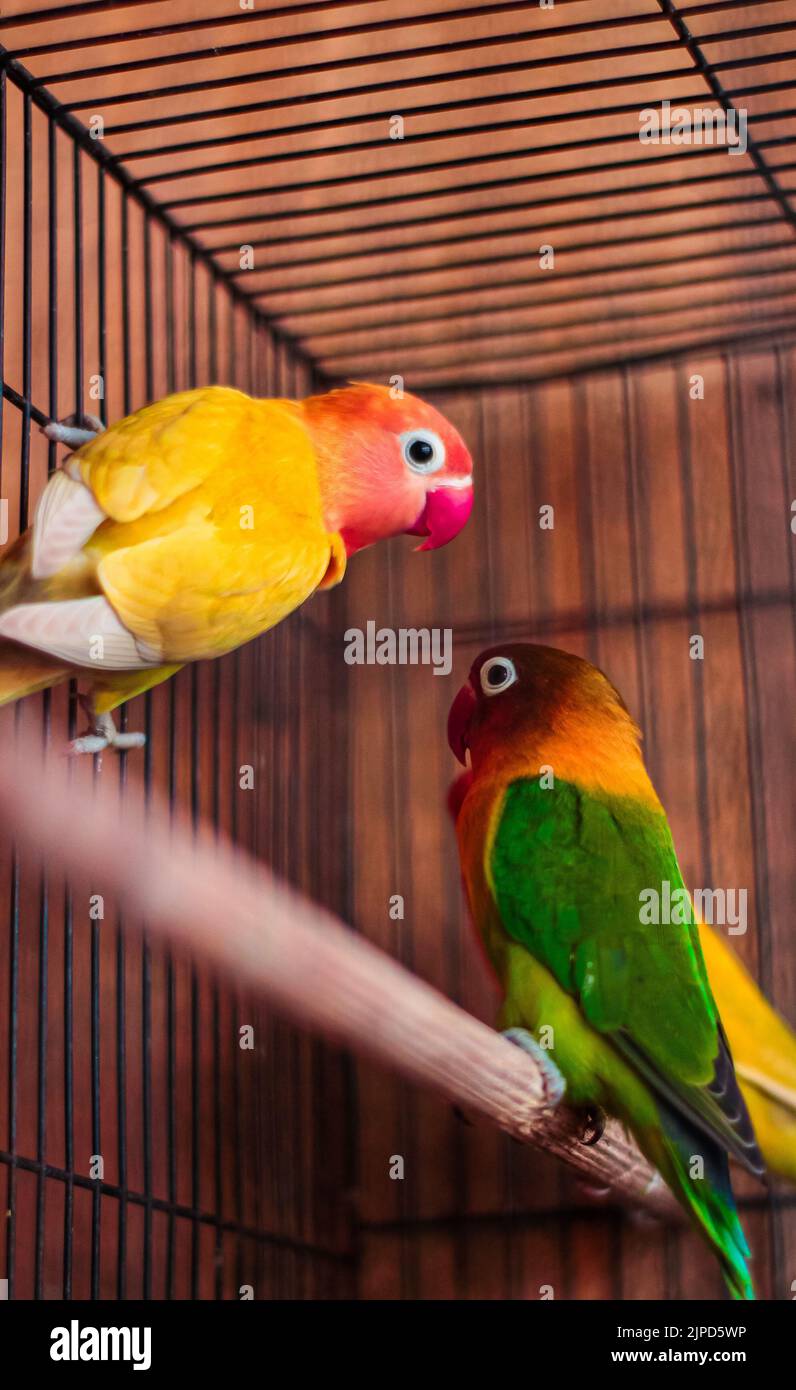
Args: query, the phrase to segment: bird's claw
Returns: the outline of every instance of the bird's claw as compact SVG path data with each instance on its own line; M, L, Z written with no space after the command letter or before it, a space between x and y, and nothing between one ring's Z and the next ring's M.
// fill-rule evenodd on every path
M98 417L90 414L75 413L59 421L51 421L41 427L41 432L52 443L63 444L74 450L95 438L105 427Z
M135 750L142 748L146 745L147 737L145 733L141 732L125 732L123 733L117 733L110 745L115 751L120 752Z
M555 1109L563 1099L566 1089L566 1081L559 1069L549 1056L549 1052L542 1048L530 1032L523 1028L513 1027L503 1031L502 1036L525 1051L534 1058L541 1071L545 1106L550 1109Z
M146 743L146 734L137 732L118 732L111 715L99 715L93 720L93 728L70 744L67 750L69 756L80 756L86 754L97 755L110 748L119 753L144 747Z
M578 1140L586 1146L592 1146L598 1142L604 1133L606 1122L605 1113L597 1106L591 1106L582 1111L582 1122L583 1126Z
M86 754L93 755L101 753L109 746L107 739L97 734L88 733L71 741L67 748L67 756L78 756Z

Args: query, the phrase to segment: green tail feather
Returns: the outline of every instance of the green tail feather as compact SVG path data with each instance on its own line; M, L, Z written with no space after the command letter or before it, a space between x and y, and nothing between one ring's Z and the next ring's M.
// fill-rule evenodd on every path
M703 1230L717 1255L731 1296L738 1300L754 1300L756 1296L747 1264L750 1251L740 1224L730 1180L728 1156L722 1148L687 1124L674 1110L662 1105L660 1109L664 1143L671 1169L669 1179L675 1193ZM689 1172L695 1155L702 1157L705 1177L693 1178Z

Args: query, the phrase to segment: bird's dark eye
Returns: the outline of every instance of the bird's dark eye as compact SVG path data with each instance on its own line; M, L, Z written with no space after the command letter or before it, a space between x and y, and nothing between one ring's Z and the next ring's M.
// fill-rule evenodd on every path
M445 447L440 437L432 430L418 429L406 433L400 436L404 460L413 473L432 474L442 468L445 462Z
M427 464L434 456L434 449L430 442L421 438L416 438L410 442L407 448L407 456L411 462L418 464Z
M510 673L509 668L502 664L497 664L489 669L486 676L488 685L492 688L498 688L504 684L509 679Z
M499 657L494 657L485 662L481 669L480 676L482 690L487 695L494 695L508 688L517 680L517 673L514 664L509 658Z

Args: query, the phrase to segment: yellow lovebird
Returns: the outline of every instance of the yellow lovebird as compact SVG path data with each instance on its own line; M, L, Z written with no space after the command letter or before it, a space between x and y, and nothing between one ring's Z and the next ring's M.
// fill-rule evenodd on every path
M315 592L340 582L350 554L401 532L427 537L422 551L444 545L462 530L472 507L472 459L461 437L436 409L415 397L375 385L355 384L301 401L254 399L233 388L214 386L174 394L131 415L96 435L54 424L44 432L78 448L52 476L40 500L33 524L9 549L0 564L0 706L78 675L86 681L93 729L71 747L80 754L142 746L143 735L116 733L111 710L169 677L185 663L226 654L276 625Z

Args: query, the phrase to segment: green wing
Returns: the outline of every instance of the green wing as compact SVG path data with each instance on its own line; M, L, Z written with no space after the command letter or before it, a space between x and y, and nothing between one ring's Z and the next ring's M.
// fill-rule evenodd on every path
M590 1025L606 1035L661 1096L755 1171L759 1157L705 970L695 924L691 921L646 925L641 919L644 890L661 891L666 880L673 895L684 886L665 814L630 797L590 794L567 782L545 790L535 779L512 782L507 791L491 853L491 877L501 920L509 936L526 947L576 1000Z

